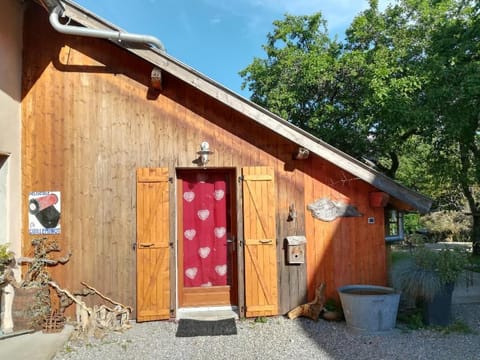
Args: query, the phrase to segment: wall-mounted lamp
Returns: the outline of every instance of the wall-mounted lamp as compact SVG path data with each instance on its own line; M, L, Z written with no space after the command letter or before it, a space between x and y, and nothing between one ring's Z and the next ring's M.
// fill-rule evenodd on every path
M196 153L200 156L199 157L197 160L197 161L200 166L204 166L208 163L209 159L209 155L212 155L214 152L210 150L208 142L205 141L201 143L200 149L201 150Z
M304 160L308 158L309 156L309 150L305 148L301 147L299 147L295 153L293 155L293 159L298 160Z
M295 204L293 202L289 207L289 212L288 216L287 221L292 221L296 219L297 217L297 212L295 208Z
M159 91L162 90L162 72L160 68L156 67L154 67L151 72L151 87L154 89Z

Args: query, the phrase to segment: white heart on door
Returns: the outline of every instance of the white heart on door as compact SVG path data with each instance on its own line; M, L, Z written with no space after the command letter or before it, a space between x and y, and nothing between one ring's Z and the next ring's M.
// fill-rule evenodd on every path
M196 276L198 271L199 270L195 267L191 268L189 268L185 270L185 274L188 278L193 280Z
M211 250L210 247L202 247L198 249L199 256L204 259L207 258L210 253Z
M227 270L227 265L225 264L223 265L218 265L215 267L215 271L218 275L223 276L226 274Z
M189 202L193 201L195 197L195 193L191 191L187 192L186 191L183 195L183 198L188 202Z
M214 229L214 233L216 237L216 238L220 239L221 238L225 235L226 231L226 228L224 227L217 227L215 228Z
M224 190L220 189L219 190L215 190L214 193L214 197L217 201L221 200L224 196Z
M197 213L198 217L203 221L204 221L209 217L209 213L210 214L208 209L202 209L204 210L199 210Z
M193 240L193 238L194 238L196 234L196 230L194 229L187 229L189 230L185 230L184 235L188 240Z

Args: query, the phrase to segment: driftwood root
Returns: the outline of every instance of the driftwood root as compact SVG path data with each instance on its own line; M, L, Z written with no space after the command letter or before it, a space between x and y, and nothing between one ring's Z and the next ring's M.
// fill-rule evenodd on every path
M67 290L61 288L55 283L50 280L49 285L55 288L62 298L68 297L69 301L62 299L60 304L75 303L76 307L76 314L77 330L79 333L88 337L92 336L103 337L104 333L108 331L123 331L130 328L130 316L132 308L115 301L101 293L100 291L83 282L82 283L87 289L79 293L73 294ZM103 299L113 304L113 308L105 305L95 305L91 308L87 307L85 303L81 298L82 295L89 295L94 294L99 296Z
M289 319L294 319L301 316L310 318L316 322L319 318L321 313L324 307L326 299L325 296L325 283L323 283L315 290L315 296L314 300L308 303L298 306L290 311L289 311L287 315Z

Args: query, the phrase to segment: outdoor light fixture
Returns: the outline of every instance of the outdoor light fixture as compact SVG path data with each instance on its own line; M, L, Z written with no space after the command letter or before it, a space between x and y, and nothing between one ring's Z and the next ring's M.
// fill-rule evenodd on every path
M151 72L151 87L154 89L159 91L162 90L162 72L160 68L156 67L154 67Z
M197 152L198 156L199 154L198 163L199 165L204 166L208 163L209 159L209 155L213 154L213 151L210 150L208 142L205 141L201 143L200 147L200 151Z

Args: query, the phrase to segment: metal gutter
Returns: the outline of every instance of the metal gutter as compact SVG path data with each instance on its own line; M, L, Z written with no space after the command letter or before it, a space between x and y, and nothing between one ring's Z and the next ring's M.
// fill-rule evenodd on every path
M154 36L139 34L133 34L125 32L110 30L91 29L89 28L65 24L60 23L59 17L64 15L64 8L58 5L50 13L49 19L50 23L55 30L61 33L69 35L73 35L106 39L120 43L125 43L125 42L146 44L158 48L161 52L165 52L165 48L161 41Z

